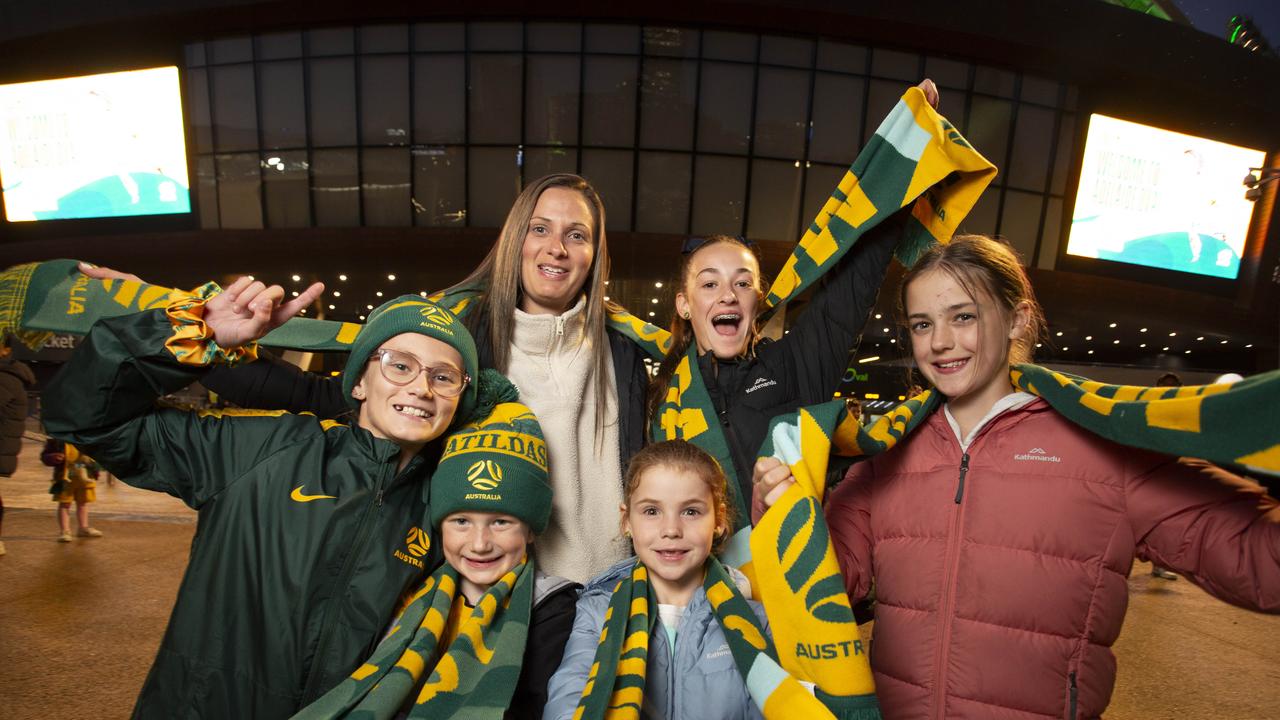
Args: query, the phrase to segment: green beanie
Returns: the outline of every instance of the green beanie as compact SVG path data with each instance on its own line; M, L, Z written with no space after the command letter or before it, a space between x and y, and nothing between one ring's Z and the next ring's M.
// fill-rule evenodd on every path
M445 517L454 512L473 511L508 514L526 522L536 534L545 530L551 514L552 491L548 483L547 450L539 423L531 410L520 403L506 402L496 406L488 416L459 428L448 437L443 453L430 484L430 511L432 528L438 528Z
M479 374L477 349L471 334L459 319L444 308L427 301L417 295L402 295L383 304L370 313L367 321L354 340L343 374L342 385L344 397L351 406L358 409L360 403L352 397L352 390L362 377L371 355L387 340L403 333L417 333L439 340L454 348L462 357L464 371L471 379L461 396L454 417L454 423L469 418L476 401Z

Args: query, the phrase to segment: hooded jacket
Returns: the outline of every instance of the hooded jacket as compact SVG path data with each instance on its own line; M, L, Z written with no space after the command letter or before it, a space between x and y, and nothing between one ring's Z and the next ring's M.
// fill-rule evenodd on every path
M649 640L642 717L646 720L754 720L762 717L733 658L723 632L703 589L698 587L679 622L674 651L658 619ZM551 678L543 720L567 720L573 717L593 663L609 602L617 582L631 572L636 559L630 558L615 565L589 583L578 600L576 616L560 667ZM748 600L767 633L768 625L761 605ZM729 569L736 579L742 576L737 570Z
M884 718L1097 718L1109 704L1117 665L1111 647L1119 633L1127 605L1127 578L1135 555L1177 571L1218 598L1255 611L1280 612L1280 515L1265 516L1274 504L1260 494L1223 485L1172 458L1114 444L1075 426L1038 399L990 419L964 452L941 410L894 449L856 465L830 496L825 514L851 599L865 597L874 576L877 605L871 661Z
M22 362L10 358L0 359L0 476L9 477L16 471L28 408L27 389L35 384L35 378L29 366Z
M400 447L363 429L281 412L241 416L153 408L156 397L199 380L204 368L179 364L164 347L173 330L162 310L99 321L45 393L45 423L50 434L78 446L127 484L176 495L200 514L188 564L162 644L133 711L137 718L285 718L345 678L373 649L400 593L438 562L428 530L424 485L433 462L419 454L397 473Z

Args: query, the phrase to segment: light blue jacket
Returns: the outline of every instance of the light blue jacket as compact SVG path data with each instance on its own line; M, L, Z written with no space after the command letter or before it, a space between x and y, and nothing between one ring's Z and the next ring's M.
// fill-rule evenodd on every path
M734 661L725 637L703 590L699 588L692 598L677 628L674 657L667 632L656 623L650 639L642 717L646 720L759 720L763 715L748 694L746 685ZM589 583L578 600L576 619L559 669L551 678L543 720L569 720L577 707L596 653L604 618L615 584L629 572L636 560L632 558L615 565ZM749 601L766 633L770 630L762 606Z

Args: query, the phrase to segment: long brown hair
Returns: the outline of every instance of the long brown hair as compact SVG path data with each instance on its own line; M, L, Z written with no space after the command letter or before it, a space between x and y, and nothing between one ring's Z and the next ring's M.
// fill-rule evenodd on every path
M669 328L672 338L671 344L649 385L646 402L646 423L651 424L659 407L665 399L669 383L674 371L695 338L691 323L674 310ZM677 292L687 293L687 282L694 257L707 248L720 244L734 244L744 248L756 256L755 250L738 238L725 235L712 235L692 252L685 254L673 279L673 284ZM759 338L759 329L753 316L746 351L748 355L752 353ZM757 273L758 292L763 300L765 283L761 274Z
M576 191L585 199L592 215L594 251L589 277L583 288L586 296L585 338L592 345L593 359L588 381L595 385L597 444L602 436L608 414L607 407L613 389L609 387L609 356L605 329L608 312L617 307L604 301L610 265L605 227L606 223L605 209L598 193L587 180L577 175L563 173L544 176L529 183L516 198L492 249L474 271L458 284L448 289L446 293L472 286L485 288L469 317L488 319L488 339L495 369L506 374L510 360L510 347L514 333L514 314L523 297L521 273L523 245L537 201L547 189L558 188Z
M632 495L636 490L644 473L654 468L661 467L690 472L703 481L711 492L717 526L724 531L715 536L711 550L713 554L720 554L729 538L735 521L733 508L728 501L728 480L723 470L714 458L696 446L684 440L672 440L655 443L647 446L633 456L627 468L624 484L624 505L630 509Z
M1016 252L1005 243L984 235L967 234L955 236L948 244L935 246L928 251L904 274L899 287L899 312L905 323L907 316L906 299L907 289L911 282L924 273L937 270L948 274L975 302L983 293L992 298L1006 314L1012 315L1019 304L1026 303L1029 308L1027 323L1022 333L1012 341L1009 350L1009 362L1013 364L1031 362L1036 343L1045 335L1046 322L1025 270Z

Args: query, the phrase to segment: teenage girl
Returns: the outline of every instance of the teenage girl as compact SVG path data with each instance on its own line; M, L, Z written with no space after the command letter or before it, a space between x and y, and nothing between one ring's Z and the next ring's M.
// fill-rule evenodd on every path
M1214 596L1245 608L1280 613L1280 526L1263 495L1226 486L1167 456L1121 446L1073 425L1036 396L1017 391L1010 381L1010 365L1028 361L1045 325L1021 262L1008 246L984 236L959 236L922 257L903 278L899 297L917 367L947 402L895 448L856 465L830 496L825 514L851 599L865 597L874 577L877 600L872 662L880 704L886 718L1033 717L1097 718L1108 706L1117 664L1110 648L1119 633L1127 605L1127 577L1136 555L1179 572ZM792 480L776 460L760 460L755 469L757 513L780 496Z

